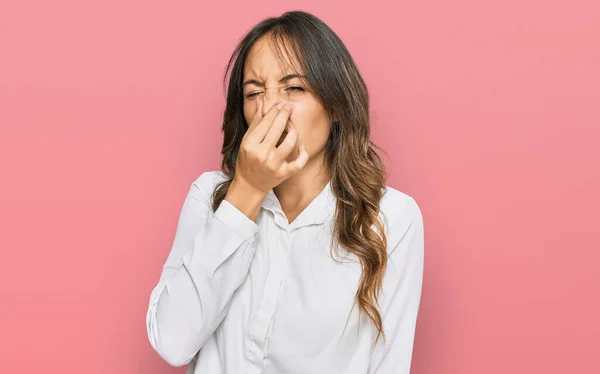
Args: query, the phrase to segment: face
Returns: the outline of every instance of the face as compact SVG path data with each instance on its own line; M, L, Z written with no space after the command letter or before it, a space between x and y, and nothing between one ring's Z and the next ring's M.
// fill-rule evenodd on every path
M310 158L322 157L330 129L330 122L326 110L312 93L308 92L307 82L301 78L296 77L283 81L279 81L284 77L291 74L302 74L302 72L284 70L284 66L280 65L274 52L271 48L267 39L268 36L263 36L252 47L245 62L243 74L243 82L251 82L244 85L244 116L249 125L257 109L258 98L263 99L263 115L267 113L271 107L281 102L289 103L293 107L289 120L298 132L298 137L295 151L302 142L305 146ZM292 151L288 157L288 161L293 161L297 156L297 152ZM280 143L285 136L285 132L280 139Z

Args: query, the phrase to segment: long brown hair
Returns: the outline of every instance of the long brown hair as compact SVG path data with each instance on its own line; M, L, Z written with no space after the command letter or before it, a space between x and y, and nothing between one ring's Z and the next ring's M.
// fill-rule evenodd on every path
M360 310L372 321L377 331L375 342L381 337L385 340L382 321L377 302L387 262L386 238L382 223L378 218L380 201L385 189L386 171L380 158L373 148L379 148L370 139L369 97L367 88L350 54L338 36L323 22L312 14L301 11L289 11L280 16L264 19L248 32L240 41L230 59L225 72L224 85L230 72L222 130L224 134L222 169L228 178L216 187L212 199L212 210L216 210L225 196L235 173L236 158L244 135L248 127L243 112L243 69L249 50L261 36L269 35L280 62L289 66L290 62L283 55L291 56L293 67L306 75L309 89L327 110L331 123L331 129L326 145L325 166L331 175L331 190L337 199L332 239L359 258L362 268L360 282L355 298ZM331 249L332 258L334 245Z

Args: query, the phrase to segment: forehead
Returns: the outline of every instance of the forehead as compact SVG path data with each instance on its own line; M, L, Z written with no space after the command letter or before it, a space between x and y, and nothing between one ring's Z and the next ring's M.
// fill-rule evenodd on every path
M283 45L266 35L255 42L249 52L245 62L243 72L244 78L275 79L288 74L303 74L296 60L289 51L290 49L289 45Z

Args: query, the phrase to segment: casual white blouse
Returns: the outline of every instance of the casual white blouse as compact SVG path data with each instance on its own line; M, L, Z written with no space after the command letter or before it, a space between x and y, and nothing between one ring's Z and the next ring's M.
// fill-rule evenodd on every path
M361 273L361 266L356 257L342 250L337 262L331 257L329 248L335 203L329 183L293 221L289 223L272 189L265 198L256 223L224 199L214 214L210 207L210 198L216 184L226 177L221 171L209 171L201 174L192 184L181 211L173 244L158 283L151 293L146 320L150 343L160 356L174 367L188 364L187 374L284 374L409 374L416 322L421 295L424 260L424 235L421 211L413 198L388 186L381 202L381 213L388 219L383 221L386 230L389 260L379 301L387 343L380 341L372 348L376 331L371 322L353 303Z

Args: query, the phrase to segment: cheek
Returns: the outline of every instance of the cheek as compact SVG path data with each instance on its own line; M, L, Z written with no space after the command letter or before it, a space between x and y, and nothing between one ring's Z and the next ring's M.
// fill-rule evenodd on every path
M243 113L247 124L249 125L253 116L255 109L252 103L248 103L246 101L243 105Z
M329 134L329 123L328 118L324 110L314 107L314 105L309 106L295 105L291 116L290 120L297 129L299 141L307 143L307 147L310 144L317 146L321 145L325 143Z

